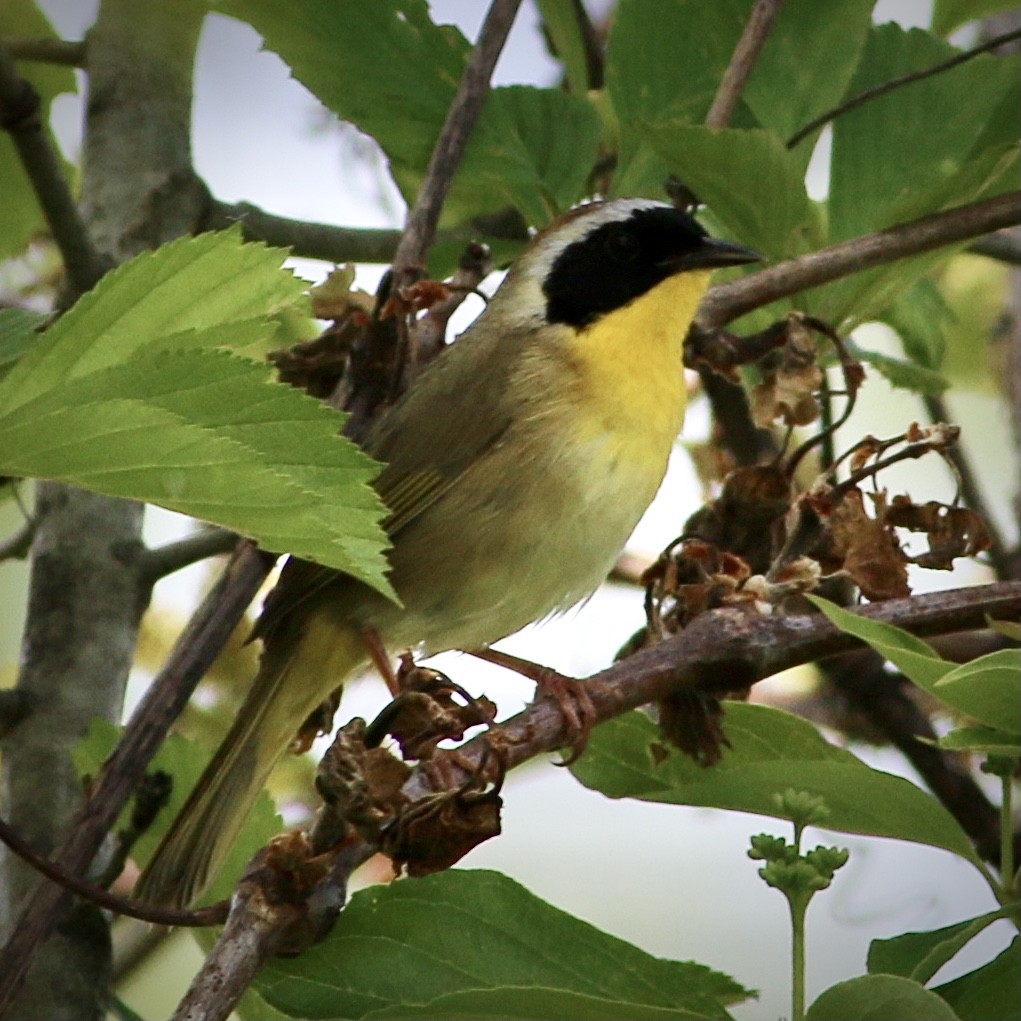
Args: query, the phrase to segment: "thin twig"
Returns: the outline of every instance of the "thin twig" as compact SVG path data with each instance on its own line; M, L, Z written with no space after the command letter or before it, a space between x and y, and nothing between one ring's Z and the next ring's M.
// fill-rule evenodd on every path
M17 60L81 68L86 65L86 43L82 41L71 41L56 39L40 38L0 37L0 46L6 47L13 58Z
M1008 554L1002 535L992 515L988 509L982 491L970 462L959 444L952 444L943 451L944 455L953 466L957 474L961 495L966 506L977 513L984 523L989 540L988 555L999 578L1007 579L1008 575ZM942 395L923 394L923 402L932 424L951 421L950 414Z
M767 268L736 281L712 288L703 302L698 317L698 327L707 331L717 329L757 308L851 274L967 240L1021 222L1021 191L1015 191L929 215L882 231L849 240Z
M70 873L53 861L37 853L21 835L0 817L0 840L37 871L65 889L109 911L159 925L199 927L221 924L226 919L228 905L226 901L198 909L182 909L162 907L120 896Z
M225 528L207 527L184 539L146 550L141 557L140 573L144 581L151 584L168 575L207 558L231 552L239 542L239 535Z
M51 138L42 121L39 96L28 82L19 75L8 49L0 44L0 126L9 133L33 188L54 239L62 255L72 289L78 294L88 291L100 278L109 266L96 249L77 208Z
M698 371L716 424L722 436L722 443L740 466L749 466L758 462L761 457L776 453L772 435L766 430L758 428L753 421L746 391L741 386L704 365L698 365ZM718 129L726 127L752 70L759 56L781 6L782 0L757 0L732 54L705 120L707 127Z
M436 143L426 171L425 179L410 213L393 261L397 287L406 282L403 276L421 265L433 240L442 206L461 161L469 139L488 93L491 75L509 32L521 0L493 0Z
M922 80L967 62L976 56L994 49L1021 37L1021 30L1014 30L997 36L969 50L962 52L947 60L921 70L904 74L872 87L854 96L809 122L787 140L787 149L793 148L819 128L847 112L905 85Z
M69 837L51 860L65 873L79 875L85 871L146 771L151 760L197 684L239 622L275 559L243 542L179 638L164 665L129 722L118 745L103 766L86 803L77 814ZM23 910L6 945L0 951L0 973L6 978L0 990L0 1017L19 991L36 945L48 936L60 916L59 907L66 894L62 886L43 884Z
M736 46L705 119L705 126L716 129L726 127L776 18L783 0L757 0Z

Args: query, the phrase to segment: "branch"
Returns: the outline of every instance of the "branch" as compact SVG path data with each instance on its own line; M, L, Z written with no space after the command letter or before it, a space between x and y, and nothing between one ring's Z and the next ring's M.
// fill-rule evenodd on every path
M237 625L267 575L274 559L244 541L189 623L125 729L121 740L103 767L84 806L79 811L69 837L51 861L63 873L80 875L87 867L138 784L171 725L187 703L195 687ZM0 1017L16 995L36 945L48 935L60 916L57 910L66 893L59 885L43 884L25 908L7 944L0 951L0 973L6 977L0 992Z
M200 909L183 909L163 907L119 896L69 873L54 862L36 852L22 836L0 817L0 840L37 871L65 889L109 911L158 925L173 926L205 927L222 923L227 916L227 903L222 902Z
M0 541L0 562L10 559L24 560L30 551L37 528L37 521L33 518L28 518L14 533Z
M143 580L150 585L166 576L207 558L231 552L239 543L239 535L225 528L207 527L186 538L143 552L139 566Z
M81 68L86 65L86 45L84 41L70 41L48 38L33 39L32 38L0 37L0 47L6 48L15 60L44 63Z
M99 254L77 209L53 143L42 122L39 96L28 82L19 75L7 47L0 45L0 126L9 133L63 259L73 291L79 294L89 291L109 267Z
M777 453L771 432L757 427L753 421L746 391L743 387L706 366L699 364L698 371L715 421L721 432L723 445L728 449L739 466L749 466L759 462L762 457ZM727 125L742 91L766 40L783 0L757 0L736 46L705 120L706 126L720 130Z
M345 900L349 875L375 850L358 840L346 846L335 856L328 875L303 898L281 899L273 883L272 870L256 868L243 879L233 897L226 925L174 1014L173 1021L226 1021L265 961L276 953L295 954L326 934Z
M436 143L426 171L425 179L410 213L393 261L396 284L400 286L408 272L421 265L433 240L442 206L461 161L471 133L481 112L488 90L493 69L505 42L521 0L493 0Z
M388 264L393 261L402 233L399 229L354 228L294 219L273 214L247 202L232 204L213 201L202 227L207 230L222 229L240 223L246 240L262 242L275 247L290 248L294 255L335 263L358 262ZM479 217L462 226L440 231L437 239L469 242L481 235L514 240L527 240L520 218L513 210L489 216Z
M717 130L726 127L776 18L783 0L757 0L734 51L705 119L706 126Z
M861 647L859 640L841 631L819 615L768 617L737 609L722 609L701 615L685 630L587 679L597 723L682 692L696 690L719 695L742 689L782 670ZM1021 612L1021 582L1002 582L989 585L953 590L870 604L855 611L865 618L892 623L918 636L928 636L985 627L987 615L999 619L1016 619ZM443 762L453 784L466 780L483 765L496 740L508 769L564 746L570 739L566 720L555 700L546 696L527 707L524 711L464 745ZM401 791L411 801L435 791L431 778L439 771L417 767Z
M234 203L213 202L204 229L221 229L239 223L246 240L263 242L274 247L290 248L295 255L337 263L349 262L390 263L402 233L396 229L347 228L329 224L297 220L269 213L248 202Z
M956 473L961 495L965 505L978 514L984 523L989 540L988 554L998 578L1006 580L1011 577L1009 569L1009 556L1001 532L988 508L976 475L958 442L945 448L944 454ZM932 424L950 421L949 408L941 395L923 394L922 399Z
M820 127L853 109L905 85L916 82L950 69L966 62L978 55L997 48L1013 40L1021 38L1021 30L1014 30L995 37L969 50L960 53L945 61L921 70L901 75L866 90L849 99L811 121L789 138L786 144L788 149L793 148Z
M697 319L698 328L708 331L718 329L754 309L851 274L964 241L1021 222L1021 191L1015 191L926 216L913 221L834 245L763 270L736 281L712 288L703 303Z

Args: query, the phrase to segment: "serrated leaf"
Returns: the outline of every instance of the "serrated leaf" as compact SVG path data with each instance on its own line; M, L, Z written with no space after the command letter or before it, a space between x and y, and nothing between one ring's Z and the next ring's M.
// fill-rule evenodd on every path
M666 749L653 722L641 712L628 713L595 729L584 756L571 766L572 773L585 785L613 798L630 797L658 803L722 808L784 818L773 798L790 787L823 797L830 812L825 823L827 829L902 839L944 848L978 863L970 841L950 814L930 796L905 779L870 768L850 752L827 743L811 723L788 713L760 705L726 702L723 727L730 745L719 764L706 769L673 748Z
M705 202L731 235L772 259L794 257L808 250L816 233L815 214L804 187L802 167L775 136L765 131L716 130L675 121L660 121L646 125L644 133L648 145L662 158L669 170Z
M343 417L295 389L271 382L269 366L229 353L258 346L277 329L271 315L296 303L302 285L280 268L281 254L259 245L243 245L236 231L179 241L138 257L105 278L37 342L0 385L0 469L16 475L58 479L111 495L148 501L200 517L251 536L272 551L295 553L350 573L389 594L382 551L386 541L378 522L386 511L368 484L379 467L338 433Z
M502 874L483 871L454 870L420 879L398 881L387 887L374 887L354 895L328 938L295 960L272 959L255 980L256 989L273 1007L298 1018L430 1017L435 1019L475 1017L558 1018L565 1017L728 1018L722 1003L746 998L750 994L728 978L699 964L658 959L551 906ZM510 1012L499 1008L503 996L516 1007Z
M938 372L915 363L907 361L863 348L859 344L850 343L854 356L873 367L894 387L925 395L937 396L945 391L949 386L948 381Z
M0 309L0 381L34 344L39 336L37 330L45 321L47 317L41 314L15 308Z
M996 920L1005 917L1001 909L935 930L923 932L910 932L888 939L876 939L871 942L868 953L867 964L869 973L898 975L924 984L969 942Z
M867 975L841 982L824 991L805 1013L805 1021L959 1021L958 1017L945 1000L917 983L903 977L888 975Z
M977 726L958 727L940 738L935 742L938 747L952 751L967 751L980 754L1021 758L1021 737L994 728Z
M944 701L986 725L1013 734L1021 734L1021 649L1002 649L957 666L935 684L935 694Z
M1010 945L985 966L933 989L953 1008L956 1017L964 1021L1015 1021L1018 1017L1018 990L1021 986L1021 937L1015 937Z
M165 835L212 755L207 749L178 735L171 734L161 746L149 768L149 772L164 771L173 778L172 792L167 804L133 846L131 857L141 867L146 864ZM216 880L203 895L203 903L212 903L229 896L250 858L284 827L267 792L263 790L258 796ZM119 739L122 729L104 720L94 719L85 737L70 750L79 777L95 777ZM128 804L122 811L118 826L123 828L128 822L134 805Z
M287 253L258 243L242 245L239 227L231 230L178 239L126 262L106 276L47 331L45 341L36 345L31 357L25 358L0 387L0 408L10 410L68 379L120 364L126 358L175 334L265 318L303 301L304 283L281 268ZM205 346L227 346L228 342L208 333ZM182 338L175 346L187 344Z
M0 136L0 194L3 198L3 215L0 219L0 260L20 253L34 234L45 229L45 221L33 189L12 141L5 131ZM25 61L18 64L18 73L30 83L40 97L39 117L44 124L48 123L50 105L58 94L77 91L73 69L42 62ZM0 36L53 40L59 38L37 5L31 0L6 0L0 7ZM64 165L69 178L73 178L73 168Z

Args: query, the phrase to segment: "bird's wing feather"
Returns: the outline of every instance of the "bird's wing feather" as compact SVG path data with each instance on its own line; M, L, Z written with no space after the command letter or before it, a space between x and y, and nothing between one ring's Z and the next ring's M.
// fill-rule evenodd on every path
M363 443L368 454L387 464L373 485L390 512L383 524L391 540L449 491L477 460L498 443L512 420L512 396L507 395L508 369L517 360L519 347L511 336L472 330L440 355L426 371L429 378L420 379L397 404L379 418ZM351 580L344 574L308 561L290 557L256 624L255 635L264 638L293 610L326 587ZM475 414L478 408L485 408L485 415ZM478 399L464 398L472 392Z

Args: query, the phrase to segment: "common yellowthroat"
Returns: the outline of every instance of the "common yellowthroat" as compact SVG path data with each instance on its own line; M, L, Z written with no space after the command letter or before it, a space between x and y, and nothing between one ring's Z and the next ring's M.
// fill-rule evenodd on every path
M750 250L712 238L689 216L657 201L626 199L580 206L538 234L472 327L428 366L414 385L372 428L363 446L386 466L374 485L389 510L391 580L404 605L396 605L348 576L293 558L285 566L256 626L264 646L259 671L235 722L140 880L138 896L165 903L188 904L198 897L219 867L266 777L309 714L368 657L364 634L371 628L391 651L421 645L429 652L480 649L528 624L586 598L601 582L660 485L686 407L681 347L714 268L756 261Z

